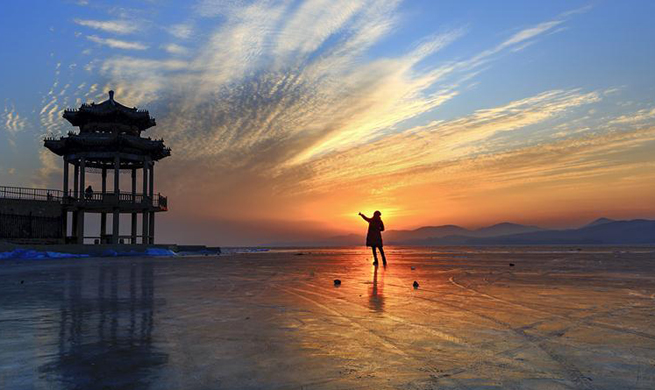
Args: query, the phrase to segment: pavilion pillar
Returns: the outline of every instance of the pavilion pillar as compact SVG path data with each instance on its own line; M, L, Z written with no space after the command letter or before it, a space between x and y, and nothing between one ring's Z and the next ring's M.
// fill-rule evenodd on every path
M100 242L105 244L106 239L107 217L107 213L102 211L101 215L100 228ZM106 190L107 168L103 166L101 175L102 179L101 190L103 206L104 205Z
M72 213L72 222L71 233L72 237L76 237L78 232L77 228L78 218L77 205L79 185L79 166L76 160L73 160L72 162L74 166L74 171L73 195L72 202L74 203L74 207Z
M152 203L150 204L154 205L154 161L150 161L149 185L149 193L150 199ZM149 243L154 245L155 218L155 212L151 210L149 218Z
M69 183L69 164L66 158L64 158L63 182L63 187L64 197L68 195Z
M132 211L131 218L131 244L136 244L137 238L137 213ZM132 186L132 198L133 208L136 201L136 197L137 175L136 168L132 168L131 172Z
M80 197L81 199L85 199L85 173L86 157L85 159L84 157L80 159L79 169L80 173L80 184L79 191Z
M82 157L79 162L79 172L80 176L79 181L79 192L82 202L85 202L85 194L84 190L85 186L85 170L86 158ZM77 225L77 244L84 244L84 205L81 210L78 210L77 217L78 220Z
M62 212L63 220L62 218L63 230L62 228L64 243L65 243L67 237L68 223L68 211L66 207L67 198L68 194L69 182L69 164L66 158L64 156L63 183L63 187L62 208L63 214Z
M150 244L154 244L155 226L155 212L153 211L148 214L150 214L149 219L149 242Z
M142 185L143 189L142 194L142 201L144 205L147 205L148 178L148 168L149 160L145 159L143 163L143 174ZM146 209L142 213L142 244L146 244L149 242L148 237L149 230L148 225L149 220L148 213Z
M79 181L79 164L75 164L75 161L74 163L74 181L73 192L73 196L76 200L78 199Z
M119 223L120 215L119 208L120 186L120 158L117 154L114 159L114 193L116 205L114 206L113 213L112 240L113 244L119 244Z

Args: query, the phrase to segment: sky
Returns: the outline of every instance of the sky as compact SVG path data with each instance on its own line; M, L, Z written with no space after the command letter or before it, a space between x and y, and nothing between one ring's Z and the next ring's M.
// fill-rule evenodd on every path
M68 1L4 1L0 16L0 185L61 189L62 160L43 147L44 137L64 135L73 129L61 116L64 109L106 100L109 89L115 90L117 102L149 110L158 123L143 135L165 140L173 155L157 164L155 191L169 197L169 212L157 215L157 241L222 245L254 245L366 231L357 213L381 210L387 229L410 229L428 225L455 224L472 228L507 221L557 228L578 226L596 218L655 218L655 22L655 1L485 1L301 0L263 1L216 0ZM98 174L89 174L86 181L99 184Z

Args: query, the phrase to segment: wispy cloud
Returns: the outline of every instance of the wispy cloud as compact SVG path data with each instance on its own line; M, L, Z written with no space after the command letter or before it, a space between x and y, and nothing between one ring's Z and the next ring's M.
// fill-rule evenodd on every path
M144 50L148 48L148 46L140 42L133 42L121 40L110 38L102 38L95 35L90 35L86 38L91 41L99 44L108 46L114 48L129 50Z
M27 123L27 119L18 113L13 105L9 106L6 105L3 112L2 117L2 122L4 122L4 126L5 130L14 135L24 129Z
M60 158L45 148L39 150L38 156L40 163L40 167L32 178L30 185L39 188L51 188L51 183L58 182L63 173L62 162Z
M232 14L237 10L254 2L250 0L199 0L194 7L195 11L199 16L206 17L215 17L221 15L226 15L228 16Z
M500 50L510 46L518 44L526 41L551 30L556 27L562 24L564 20L554 20L541 23L535 26L524 29L515 34L505 41L498 46L496 50Z
M164 45L162 48L167 52L174 55L184 55L188 54L189 50L185 47L177 44L172 43L170 44Z
M543 93L536 96L516 101L494 108L479 110L470 115L449 121L440 121L424 126L420 126L395 135L383 138L375 142L323 158L315 163L311 163L305 168L316 172L308 188L317 189L343 184L346 180L355 185L363 180L392 174L412 176L412 172L440 163L487 154L503 152L508 146L504 144L490 141L497 134L521 130L542 123L564 114L570 109L599 101L599 93L581 93L577 91L560 91L556 90ZM364 166L370 167L364 171L360 168Z
M60 79L62 63L58 62L55 66L54 71L54 80L48 92L42 96L41 107L38 113L41 126L44 130L40 137L64 133L65 125L61 120L61 115L64 109L68 104L72 96L68 93L70 89L70 84L60 85Z
M645 109L642 109L632 114L619 116L608 123L612 124L629 124L633 125L642 124L645 122L651 122L655 121L655 108L649 108Z
M187 39L192 36L194 31L193 26L189 23L184 23L180 24L177 24L169 27L167 30L170 34L177 38L182 39Z
M122 20L109 20L103 21L99 20L79 19L74 19L74 22L79 25L111 33L118 34L130 34L136 32L138 29L138 25L132 21Z

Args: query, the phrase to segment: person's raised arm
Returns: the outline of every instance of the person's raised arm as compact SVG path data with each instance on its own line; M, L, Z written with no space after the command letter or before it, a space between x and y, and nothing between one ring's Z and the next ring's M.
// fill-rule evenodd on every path
M371 219L367 217L363 214L360 211L358 215L362 217L365 221L370 222L371 220Z

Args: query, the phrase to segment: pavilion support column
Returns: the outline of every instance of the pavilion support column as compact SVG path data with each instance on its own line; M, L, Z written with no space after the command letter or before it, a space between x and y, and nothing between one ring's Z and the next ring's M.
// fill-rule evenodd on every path
M63 187L64 197L68 195L69 185L69 165L68 161L64 157L63 183Z
M107 213L102 211L101 215L100 228L100 243L106 243ZM107 169L103 166L101 175L102 177L101 198L104 205L106 190Z
M115 205L113 210L112 243L117 245L119 242L119 225L120 213L119 207L120 185L120 157L115 155L114 162L114 193L116 205Z
M149 184L149 195L151 203L154 207L154 161L150 161ZM155 212L151 210L149 218L149 243L154 245L155 218Z
M85 199L85 170L86 160L84 157L80 159L79 169L80 173L80 185L79 189L80 199Z
M77 230L78 216L77 207L79 184L79 165L75 159L72 162L74 166L74 174L73 172L74 177L72 201L74 205L72 213L72 221L71 236L76 240L78 229Z
M137 213L132 211L131 218L131 244L136 244L137 238ZM132 203L135 204L136 200L137 173L135 168L132 168L131 172L132 184Z
M68 211L66 207L66 201L68 193L69 183L69 164L66 158L64 156L63 183L63 191L62 204L63 208L62 209L63 213L62 214L63 218L62 222L63 226L63 236L64 242L65 244L67 236L68 228Z
M150 244L154 244L155 229L155 213L156 212L152 211L149 216L149 242Z
M146 200L148 189L148 168L149 160L145 159L143 163L143 174L142 185L143 189L142 194L142 201L145 207L147 203L147 198ZM142 213L142 241L141 239L142 244L148 244L149 240L148 239L149 230L148 225L149 220L148 213L145 209Z
M87 200L84 198L85 176L85 167L86 161L85 157L81 157L79 164L79 172L80 176L79 183L79 193L83 203ZM77 217L78 220L77 225L77 244L84 244L84 205L81 210L78 210Z
M79 183L79 163L77 164L76 165L74 161L74 181L73 192L73 196L76 200L78 199Z

